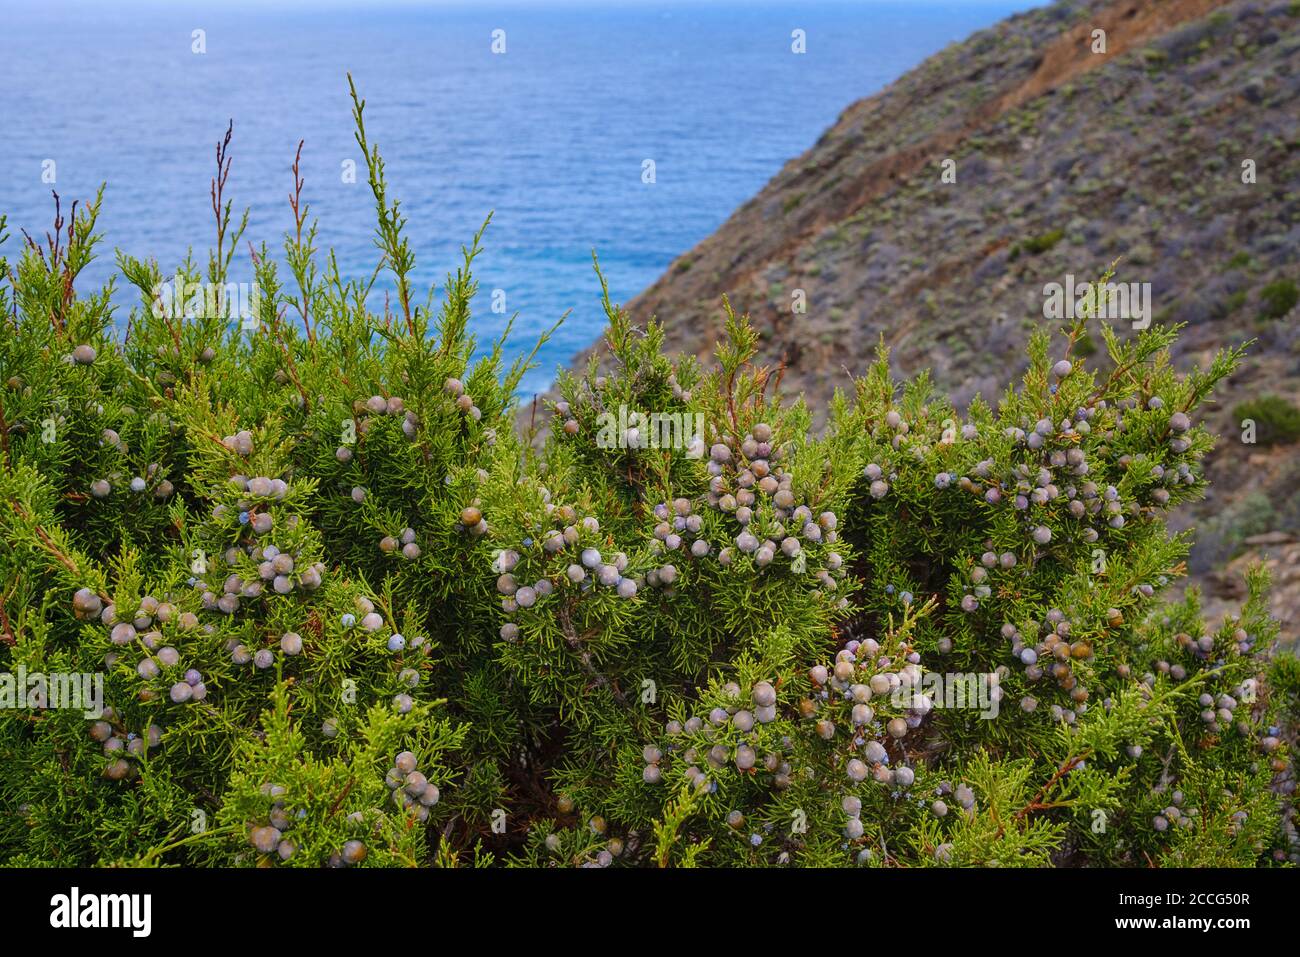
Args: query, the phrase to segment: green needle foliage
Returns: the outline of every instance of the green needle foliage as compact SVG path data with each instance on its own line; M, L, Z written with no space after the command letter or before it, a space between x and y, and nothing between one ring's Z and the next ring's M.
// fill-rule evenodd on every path
M1236 349L1183 376L1169 364L1176 329L1154 328L1128 338L1086 319L1028 342L1029 371L993 405L977 399L964 417L925 379L896 383L885 350L814 436L806 404L781 396L779 371L754 366L756 332L730 309L714 366L665 356L660 327L637 328L605 295L608 352L581 375L564 374L529 436L517 434L515 392L532 356L507 365L505 338L480 350L471 333L477 235L436 303L413 295L414 255L354 90L354 115L376 205L380 268L358 280L318 253L295 166L294 226L283 241L288 285L265 244L251 255L258 295L244 320L230 321L232 255L243 228L223 196L229 132L212 189L218 239L205 272L187 260L174 276L208 295L177 310L158 264L118 254L121 276L142 294L123 338L114 333L111 287L81 295L76 275L96 253L100 197L0 264L0 674L91 674L103 679L103 715L10 697L0 712L0 861L10 865L371 866L1252 866L1296 861L1293 741L1300 665L1274 650L1263 572L1253 573L1241 615L1210 631L1193 594L1174 605L1161 593L1182 573L1188 537L1169 533L1167 511L1203 491L1201 463L1213 440L1192 417L1241 356ZM1071 353L1098 338L1108 347L1105 377ZM367 308L385 271L397 297L380 315Z

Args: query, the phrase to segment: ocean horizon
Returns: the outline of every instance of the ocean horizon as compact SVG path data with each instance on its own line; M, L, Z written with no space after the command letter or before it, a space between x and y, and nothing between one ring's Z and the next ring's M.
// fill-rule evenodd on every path
M520 385L521 397L542 390L603 328L593 250L618 303L632 299L819 137L852 102L878 91L932 53L1037 2L723 3L640 3L612 9L583 4L312 6L284 0L256 7L54 4L15 6L0 45L9 80L5 138L0 143L0 214L7 215L11 237L2 249L13 261L24 231L39 239L51 228L54 189L67 210L106 182L100 254L77 281L83 293L117 273L112 250L157 259L165 277L190 253L203 265L214 233L209 193L216 144L233 120L232 169L225 193L250 220L229 279L252 281L248 243L280 253L290 218L291 162L301 138L305 201L319 222L318 247L335 249L343 275L366 276L375 268L374 205L353 133L346 77L349 70L365 100L368 136L385 158L391 198L400 199L415 257L416 302L458 265L461 248L492 213L476 272L480 285L472 328L482 349L517 315L506 356L527 354L541 332L569 313ZM114 298L119 326L140 300L120 279ZM795 30L804 31L806 53L792 52ZM344 181L347 162L357 164L355 183ZM654 163L654 183L645 182L646 161ZM382 281L371 306L382 312Z

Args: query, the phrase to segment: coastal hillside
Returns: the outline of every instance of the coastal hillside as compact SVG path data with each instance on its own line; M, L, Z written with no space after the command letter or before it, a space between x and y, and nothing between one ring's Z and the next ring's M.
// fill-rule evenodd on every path
M783 389L806 394L815 411L865 369L882 336L905 373L927 370L961 404L979 393L995 399L999 383L1023 364L1026 337L1045 323L1045 286L1096 279L1114 262L1117 282L1148 284L1151 322L1187 324L1174 357L1181 367L1201 366L1219 346L1255 338L1246 367L1220 393L1209 422L1223 437L1211 467L1212 497L1179 518L1198 535L1190 571L1205 588L1211 613L1236 596L1242 563L1263 557L1275 570L1275 609L1292 635L1300 608L1300 422L1300 339L1296 331L1296 284L1300 279L1300 3L1295 0L1063 0L1006 20L942 51L881 92L851 105L809 150L793 160L714 234L680 256L660 279L627 305L636 322L658 317L672 349L709 359L722 327L721 295L750 316L761 334L763 361L785 365ZM1255 443L1242 442L1243 410L1259 423Z

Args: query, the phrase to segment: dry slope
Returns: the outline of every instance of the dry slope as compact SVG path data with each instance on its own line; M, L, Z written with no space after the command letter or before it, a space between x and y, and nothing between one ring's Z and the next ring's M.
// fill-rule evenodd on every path
M719 328L723 292L760 327L767 361L786 363L785 388L821 400L865 368L881 335L905 372L929 370L962 402L979 392L991 397L1022 362L1026 333L1044 324L1044 284L1093 278L1119 258L1118 280L1150 283L1155 322L1187 322L1178 361L1196 364L1221 344L1257 337L1249 363L1221 397L1217 424L1226 437L1211 468L1217 487L1206 507L1181 518L1201 525L1192 569L1221 597L1230 597L1231 581L1208 574L1246 547L1280 559L1278 611L1293 618L1300 607L1300 571L1293 560L1300 523L1300 473L1295 444L1243 446L1231 412L1236 403L1265 392L1300 399L1300 346L1286 285L1300 280L1300 3L1295 0L1064 0L1007 20L935 55L877 95L853 103L809 151L789 162L765 188L628 305L638 322L657 315L674 349L708 358ZM944 160L955 161L956 183L941 182ZM1256 182L1243 183L1242 163L1253 160ZM1097 29L1106 31L1106 52L1092 50ZM807 311L792 308L801 291Z

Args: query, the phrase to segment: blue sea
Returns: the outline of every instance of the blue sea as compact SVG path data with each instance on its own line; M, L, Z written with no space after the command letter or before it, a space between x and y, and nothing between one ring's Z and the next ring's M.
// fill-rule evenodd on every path
M521 387L524 395L546 388L557 369L599 336L604 323L590 255L596 250L616 301L627 301L654 280L673 259L713 231L791 158L806 150L851 102L877 91L930 54L1011 13L1040 4L1027 0L905 0L901 2L704 2L322 3L274 0L258 3L6 2L0 18L0 63L6 92L0 110L0 213L8 214L11 238L2 249L14 260L23 229L38 237L51 226L53 188L67 206L108 183L101 222L106 251L79 280L84 291L115 273L111 249L157 259L168 276L191 249L201 265L214 238L209 193L216 142L234 119L228 196L251 213L245 240L278 248L290 223L291 160L303 138L304 198L320 221L319 244L335 248L344 274L365 275L375 268L374 207L353 133L345 73L350 70L366 103L367 132L386 160L391 197L400 199L416 261L418 300L458 264L459 252L491 211L493 218L477 268L481 288L473 327L481 347L499 335L510 315L518 313L508 353L526 353L541 331L572 310ZM231 281L252 280L246 241L232 266ZM118 323L138 300L120 288ZM492 313L489 296L502 289L507 313ZM806 53L791 52L796 29L806 37ZM344 182L344 163L360 167L355 183ZM646 160L654 162L655 183L642 181ZM55 184L42 182L52 159Z

